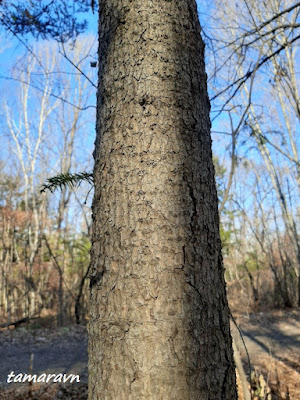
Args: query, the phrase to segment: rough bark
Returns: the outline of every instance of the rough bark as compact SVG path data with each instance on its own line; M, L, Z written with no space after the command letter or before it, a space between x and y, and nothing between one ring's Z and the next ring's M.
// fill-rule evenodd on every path
M91 308L89 328L89 398L111 400L173 399L236 400L235 375L219 231L217 200L211 149L209 109L204 61L204 49L194 0L101 0L99 31L99 76L97 134L95 153L92 251L91 278Z

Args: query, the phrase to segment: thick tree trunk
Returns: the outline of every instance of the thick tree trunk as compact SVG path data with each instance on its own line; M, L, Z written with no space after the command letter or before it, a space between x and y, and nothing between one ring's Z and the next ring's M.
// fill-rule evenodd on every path
M89 398L110 400L191 399L200 400L236 399L235 375L219 234L218 209L211 150L209 110L204 62L204 49L194 0L100 0L98 112L94 178L93 227L91 277L91 311L89 327Z

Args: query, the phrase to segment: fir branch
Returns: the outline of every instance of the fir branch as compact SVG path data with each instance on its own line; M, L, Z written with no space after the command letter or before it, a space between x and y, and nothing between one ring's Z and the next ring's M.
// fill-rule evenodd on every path
M84 181L88 182L89 184L93 185L93 175L94 174L83 171L85 172L75 173L61 173L57 175L46 180L46 181L42 186L40 192L42 193L48 190L52 193L58 188L62 189L62 188L67 186L71 187L71 188L80 186L80 184Z

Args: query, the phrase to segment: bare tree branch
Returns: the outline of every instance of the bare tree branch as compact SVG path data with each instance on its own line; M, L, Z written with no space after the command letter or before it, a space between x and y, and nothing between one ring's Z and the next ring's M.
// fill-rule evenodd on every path
M46 92L42 89L31 83L26 81L23 81L19 79L11 77L7 77L2 75L0 75L0 79L11 80L20 82L34 88L35 89L50 96L60 100L65 103L70 105L75 108L79 110L84 111L90 108L96 108L95 106L91 105L84 107L83 108L79 107L65 99L51 92Z

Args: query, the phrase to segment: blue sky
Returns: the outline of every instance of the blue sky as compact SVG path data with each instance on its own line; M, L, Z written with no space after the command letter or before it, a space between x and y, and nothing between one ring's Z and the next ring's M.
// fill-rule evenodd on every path
M2 43L0 51L0 75L6 75L11 66L14 64L15 60L20 54L24 52L25 47L18 39L11 37L7 38L3 32L0 37L1 43ZM82 14L82 18L88 20L88 33L97 34L97 29L98 17L97 12L93 13L91 9L90 12ZM212 2L196 0L197 6L199 11L203 10L204 2L206 8ZM25 42L30 46L34 43L34 40L29 37L22 38L20 35L20 39ZM200 15L201 23L205 24L205 15ZM0 86L1 88L1 81Z

